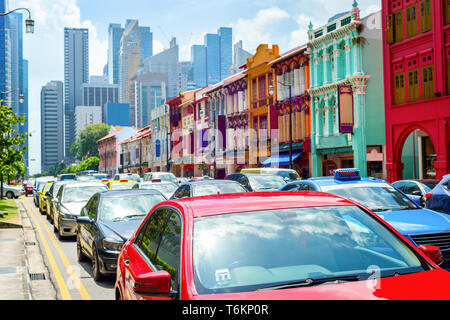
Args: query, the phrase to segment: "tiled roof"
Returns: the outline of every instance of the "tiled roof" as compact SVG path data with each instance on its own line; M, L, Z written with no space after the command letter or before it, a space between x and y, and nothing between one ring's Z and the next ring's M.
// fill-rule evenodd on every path
M97 143L108 139L114 136L116 136L114 135L126 127L118 126L112 126L114 127L110 127L115 131L113 132L112 132L102 138L98 140L97 139Z

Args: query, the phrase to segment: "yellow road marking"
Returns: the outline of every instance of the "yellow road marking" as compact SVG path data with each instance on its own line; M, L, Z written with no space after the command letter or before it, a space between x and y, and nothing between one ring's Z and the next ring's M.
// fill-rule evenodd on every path
M78 290L83 300L91 300L91 298L83 284L72 267L69 261L59 245L53 233L51 233L45 222L40 214L38 214L38 217L41 221L51 240L60 256L62 261L71 277L74 284ZM33 211L37 213L36 209L32 207Z
M47 241L44 236L40 225L36 219L34 214L28 205L27 201L23 201L23 203L29 213L29 215L33 220L35 224L42 242L48 258L50 263L51 268L54 274L63 300L70 300L72 299L70 295L69 291L59 269L54 258Z

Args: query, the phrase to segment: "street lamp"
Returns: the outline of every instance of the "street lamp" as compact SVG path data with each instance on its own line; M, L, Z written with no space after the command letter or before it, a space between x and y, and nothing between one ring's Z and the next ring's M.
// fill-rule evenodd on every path
M31 19L31 15L30 11L26 8L18 8L16 9L15 9L6 13L1 13L0 16L5 16L19 10L24 10L28 12L29 16L29 18L25 20L26 32L26 33L33 34L34 32L34 25L35 23L33 19Z
M292 143L293 145L292 136L292 109L291 92L292 84L287 84L277 81L277 83L282 85L284 86L288 86L289 90L289 168L293 170L292 155ZM272 97L274 93L274 88L273 84L269 84L269 93Z

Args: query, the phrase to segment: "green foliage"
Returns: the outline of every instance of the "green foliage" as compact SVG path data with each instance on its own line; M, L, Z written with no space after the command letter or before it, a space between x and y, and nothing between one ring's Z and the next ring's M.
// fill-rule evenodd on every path
M93 156L98 157L98 148L97 141L108 134L110 130L110 126L106 124L102 123L98 123L89 125L84 129L80 132L79 137L71 146L70 151L78 160L82 160Z
M68 166L68 167L63 163L56 164L48 169L47 171L42 173L43 176L57 176L58 174L75 173L82 171L89 170L94 170L98 171L99 165L99 158L95 156L82 161L80 164L76 165Z
M25 147L26 139L26 135L17 133L17 126L22 122L26 122L26 115L19 116L9 107L3 104L3 100L0 100L0 175L3 180L6 176L13 177L25 174L25 168L23 164Z

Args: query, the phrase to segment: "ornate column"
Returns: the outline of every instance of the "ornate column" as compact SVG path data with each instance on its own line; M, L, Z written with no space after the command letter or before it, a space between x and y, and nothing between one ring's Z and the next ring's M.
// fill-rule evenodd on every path
M329 71L331 68L330 58L330 54L328 53L326 47L323 52L323 84L327 84L331 82L331 80L329 77Z
M339 47L337 42L336 40L333 44L333 52L334 64L333 81L337 81L342 80L341 71L342 65L341 67L340 59L342 50Z
M351 62L351 40L347 39L345 41L345 57L346 65L345 76L346 78L350 77L353 73L353 68Z
M313 75L312 80L311 87L314 88L318 87L319 85L319 71L320 57L317 52L314 52L313 56L313 60L312 75Z

